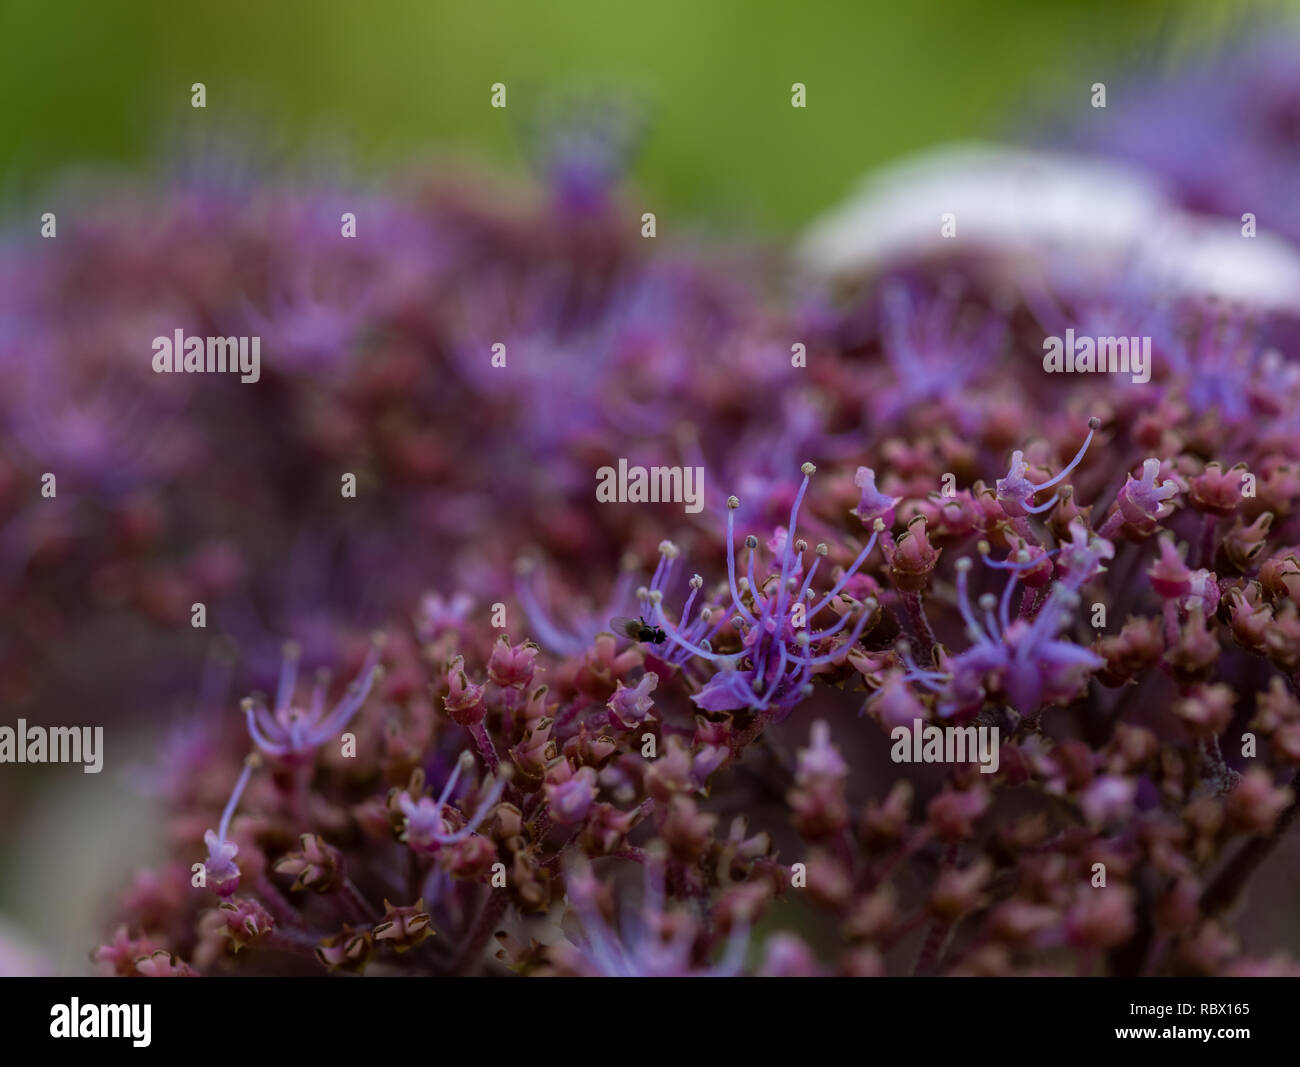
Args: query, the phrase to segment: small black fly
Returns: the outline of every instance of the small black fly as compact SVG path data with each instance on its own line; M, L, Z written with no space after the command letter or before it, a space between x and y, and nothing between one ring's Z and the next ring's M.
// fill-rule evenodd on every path
M646 623L643 618L633 619L620 616L611 620L611 627L615 632L624 634L633 640L656 644L665 642L667 637L663 629Z

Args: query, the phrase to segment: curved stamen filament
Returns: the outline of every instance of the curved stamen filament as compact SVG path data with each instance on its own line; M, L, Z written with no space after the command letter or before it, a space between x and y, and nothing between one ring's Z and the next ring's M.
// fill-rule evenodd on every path
M805 597L822 558L819 554L816 554L812 564L805 575L803 582L798 592L797 600L802 601Z
M788 658L784 643L779 648L779 661L777 669L773 674L770 686L762 699L762 707L766 708L769 704L784 673Z
M843 574L828 593L806 614L809 619L813 617L831 602L842 590L861 567L870 553L875 547L878 537L878 533L873 531L872 535L853 563Z
M845 643L829 652L813 658L792 657L793 661L805 667L810 667L831 662L841 657L856 644L873 612L864 609L860 614L856 625Z
M966 625L968 633L972 640L978 643L984 643L988 641L988 636L977 621L971 608L969 600L968 577L971 565L969 559L960 559L957 564L957 575L956 579L958 608Z
M782 556L781 583L781 595L784 595L785 585L789 575L789 567L791 560L791 550L797 524L798 512L810 481L810 475L805 474L792 506L789 524L786 533L786 542Z
M727 521L727 549L728 575L730 590L737 609L744 619L752 625L755 620L741 600L736 582L735 573L734 508L728 506ZM751 578L751 592L753 587Z
M286 708L290 706L296 686L298 666L300 657L300 646L295 642L287 642L284 647L281 669L275 701L275 706L277 710Z
M669 640L686 651L712 662L724 662L732 657L723 656L693 644L684 639L680 634L676 626L669 621L663 611L662 602L654 607L654 620L663 631Z
M227 840L229 826L235 810L257 763L255 758L251 757L246 760L242 771L222 813L217 832L218 839L223 843Z
M1062 471L1047 481L1034 486L1035 493L1053 486L1057 484L1071 473L1078 465L1087 451L1093 439L1099 421L1095 419L1089 419L1089 431L1085 440L1073 458Z
M246 724L250 735L259 748L273 755L280 756L286 755L292 750L287 746L271 741L261 730L255 718L252 703L245 703Z

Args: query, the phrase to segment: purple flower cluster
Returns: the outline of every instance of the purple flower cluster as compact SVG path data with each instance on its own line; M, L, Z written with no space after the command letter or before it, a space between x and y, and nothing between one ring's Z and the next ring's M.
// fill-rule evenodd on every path
M548 195L442 173L380 194L267 181L237 196L201 185L128 193L70 220L49 248L0 248L5 308L0 370L18 385L0 399L0 591L6 620L0 643L6 686L35 719L51 711L27 663L41 643L125 620L162 646L199 603L244 649L243 683L271 689L187 741L184 773L162 775L172 856L128 886L96 960L117 974L548 974L1294 974L1300 942L1260 952L1262 921L1233 909L1300 812L1300 383L1283 329L1300 308L1247 312L1132 269L1086 272L1061 252L960 246L793 286L780 253L642 238L613 182L627 146L563 127L535 152ZM1255 136L1220 128L1266 89L1265 116L1281 113L1285 71L1265 65L1233 81L1207 118L1172 90L1136 128L1190 145L1249 142L1197 174L1186 203L1235 211L1241 174L1287 174L1282 128ZM149 373L147 338L174 330L262 336L263 378L257 385ZM1043 341L1066 328L1150 337L1152 376L1046 373ZM595 471L619 463L704 468L706 507L596 502ZM956 738L992 738L989 765L942 754ZM67 372L57 390L35 369L34 350ZM57 498L38 491L46 470L59 475ZM339 235L342 212L356 214L356 238ZM612 624L639 614L645 635Z

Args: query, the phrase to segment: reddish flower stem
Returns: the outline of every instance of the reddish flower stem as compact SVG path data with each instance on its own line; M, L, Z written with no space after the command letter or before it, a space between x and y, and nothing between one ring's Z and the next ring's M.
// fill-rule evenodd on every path
M452 973L461 976L471 973L480 960L482 953L496 931L496 927L507 906L507 894L501 890L493 889L490 893L480 913L476 924L459 951L452 967Z
M1202 913L1207 916L1213 916L1229 908L1239 899L1249 879L1272 852L1300 812L1300 771L1293 776L1290 784L1295 796L1291 804L1281 813L1271 834L1254 838L1241 848L1233 859L1221 870L1202 895L1200 905Z
M934 649L937 642L936 637L925 612L923 600L919 591L903 591L902 599L918 637L921 648L922 662L927 664L932 662Z
M491 774L495 776L501 763L494 744L483 723L479 722L469 726L468 730L475 743L480 755L484 760Z

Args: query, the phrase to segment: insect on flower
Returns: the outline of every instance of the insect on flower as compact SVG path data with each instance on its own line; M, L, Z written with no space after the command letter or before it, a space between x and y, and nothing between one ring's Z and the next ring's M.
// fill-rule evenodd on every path
M657 644L665 642L668 637L662 628L646 623L640 615L636 620L621 616L616 616L610 622L611 628L617 633L622 633L633 640Z

